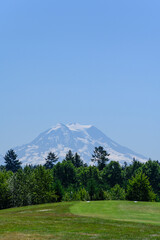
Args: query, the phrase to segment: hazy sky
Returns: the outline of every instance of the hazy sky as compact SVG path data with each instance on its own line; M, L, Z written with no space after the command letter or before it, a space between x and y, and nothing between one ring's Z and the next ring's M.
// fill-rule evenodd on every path
M34 139L39 133L60 122L65 123L78 122L82 124L93 124L108 136L122 145L153 159L160 160L160 66L160 0L136 0L132 1L124 0L82 0L78 1L72 0L6 0L0 2L0 153L4 154L9 148L29 142Z

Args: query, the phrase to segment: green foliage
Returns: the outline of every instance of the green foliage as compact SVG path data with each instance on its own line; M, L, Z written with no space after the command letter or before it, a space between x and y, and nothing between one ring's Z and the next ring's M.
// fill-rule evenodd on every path
M63 160L67 161L71 161L73 164L74 160L74 156L71 150L70 149L66 155L65 159Z
M10 205L13 207L18 206L24 206L33 204L37 204L57 201L57 196L53 187L53 177L52 173L48 170L46 170L44 166L39 166L35 169L31 169L31 168L27 166L23 169L19 169L15 174L10 176L8 186L11 197L10 201Z
M93 152L91 161L95 163L97 163L99 171L100 170L102 170L106 165L106 164L109 160L107 157L111 154L109 154L104 150L102 146L98 146L100 147L95 147L94 154Z
M46 162L44 165L46 168L47 169L52 169L54 165L58 160L58 157L54 154L56 153L50 152L49 153L46 159L45 158Z
M119 184L116 184L110 191L111 199L114 200L125 200L126 194L125 195L125 191L122 187L121 188Z
M126 196L128 200L145 201L154 201L156 197L156 196L152 190L151 186L147 177L144 173L140 172L138 173L137 173L135 177L132 177L132 178L129 182L127 190L127 194Z
M57 197L57 201L60 202L62 199L64 194L64 190L60 181L58 180L55 182L54 182L53 186L55 193Z
M134 158L133 157L132 165L131 163L128 167L126 163L125 166L122 167L123 171L123 172L125 179L124 179L126 183L132 176L135 176L138 171L141 170L142 170L143 165L144 164L138 161Z
M55 181L59 180L61 182L62 186L67 187L72 184L75 184L76 182L76 171L74 166L71 161L65 161L65 160L61 163L56 164L56 165L53 169L53 174Z
M26 166L24 170L20 169L10 178L9 185L10 192L12 197L11 198L11 206L15 207L16 206L22 206L31 205L33 202L33 195L32 191L34 187L34 179L33 172L27 167Z
M50 170L46 170L45 167L41 166L39 166L35 169L34 174L34 178L33 203L36 204L51 202L52 202L56 201L57 197L54 190L53 183L53 176Z
M86 190L85 188L81 188L77 190L72 189L68 189L65 193L63 199L63 201L86 201L90 200L90 198L89 194Z
M105 200L106 198L106 192L100 187L95 188L95 190L96 190L91 200Z
M10 171L15 172L19 169L21 168L21 162L17 159L17 155L14 151L13 149L9 149L4 158L5 162L5 166L7 171Z
M88 182L91 178L95 180L98 185L101 183L100 171L99 171L97 167L93 166L88 166L90 167L82 167L78 168L76 172L77 174L77 181L79 185L80 186L87 187L87 184Z
M82 160L81 159L79 154L77 153L75 153L74 158L74 160L72 162L73 164L76 168L83 167L83 165L84 165Z
M78 199L82 201L85 201L90 200L89 194L86 190L85 188L80 188L77 193L77 197L78 195L77 199L74 200L78 200Z
M91 200L95 200L97 191L97 184L94 178L91 178L87 183L87 190L89 194Z
M45 166L27 166L22 169L19 165L19 169L11 167L12 171L8 171L4 170L10 165L2 166L0 168L0 209L4 208L37 204L60 201L73 201L80 200L84 201L93 200L123 200L126 198L130 200L147 201L159 201L160 197L160 163L157 161L149 161L143 164L135 160L128 167L126 163L122 167L118 162L112 161L103 167L101 165L103 161L98 163L97 166L89 166L85 165L78 154L73 155L70 150L61 164L59 161L56 165L57 157L54 153L49 152ZM16 162L17 161L17 156L13 150L9 150L6 155L6 160ZM98 156L105 155L105 151L100 147L95 149L97 150L96 154L103 154ZM128 179L130 175L132 179ZM97 159L104 159L100 157Z
M0 209L7 208L11 206L11 195L8 182L11 177L13 174L13 173L8 171L7 173L4 169L4 171L0 171Z
M160 193L160 166L158 162L159 161L153 161L149 159L149 161L147 161L143 167L143 171L148 178L151 185L153 189L156 194Z
M104 191L104 200L111 200L112 198L110 191Z
M119 163L115 161L111 161L103 170L102 172L102 176L103 182L107 184L111 187L113 187L118 183L120 185L122 185L123 180L122 177L122 171L121 167Z
M77 168L83 166L84 166L83 161L81 159L79 154L77 153L76 152L74 156L71 150L69 150L68 153L67 153L65 158L64 161L69 161Z

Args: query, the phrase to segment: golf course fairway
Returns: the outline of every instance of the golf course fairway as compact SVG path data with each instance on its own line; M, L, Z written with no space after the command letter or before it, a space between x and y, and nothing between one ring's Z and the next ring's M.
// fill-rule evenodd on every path
M127 201L91 201L93 202L87 201L89 202L78 202L73 205L70 209L73 214L75 214L83 216L93 217L97 217L105 219L110 219L115 220L126 221L137 222L155 224L160 225L160 203L147 202Z
M81 240L94 239L98 240L107 239L137 240L135 239L144 240L156 240L160 239L160 204L158 203L135 202L123 201L93 201L91 202L66 202L46 204L31 206L0 210L0 239L7 240L51 240L55 239L60 240Z

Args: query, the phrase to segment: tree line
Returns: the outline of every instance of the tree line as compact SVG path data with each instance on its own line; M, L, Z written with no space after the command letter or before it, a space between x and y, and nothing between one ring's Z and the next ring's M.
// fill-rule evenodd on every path
M73 154L70 149L62 162L57 162L58 158L55 153L49 152L44 165L27 165L22 168L22 163L18 160L17 155L13 149L10 149L6 154L4 158L5 162L4 166L0 166L0 209L6 208L53 202L64 201L71 201L80 200L84 201L93 200L121 200L144 201L160 201L160 163L157 161L148 160L146 163L142 163L134 159L130 165L125 164L121 165L115 161L109 161L109 155L103 147L95 147L92 157L93 166L89 166L83 162L79 154L77 153Z

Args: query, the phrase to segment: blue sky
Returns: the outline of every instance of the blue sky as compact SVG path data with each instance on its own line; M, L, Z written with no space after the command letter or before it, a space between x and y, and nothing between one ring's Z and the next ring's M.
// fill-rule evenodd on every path
M93 124L114 140L131 149L153 159L160 160L160 149L159 145L160 129L160 26L160 0L149 1L145 0L138 1L118 0L83 0L79 1L71 0L45 0L5 0L0 3L0 107L1 111L0 130L0 153L4 153L12 147L29 142L41 132L58 123L78 122L82 124Z

